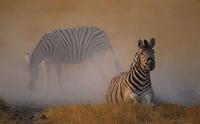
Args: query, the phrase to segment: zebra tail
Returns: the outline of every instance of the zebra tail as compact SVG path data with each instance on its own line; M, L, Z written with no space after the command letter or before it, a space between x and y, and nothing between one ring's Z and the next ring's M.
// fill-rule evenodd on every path
M115 49L112 49L114 48L110 45L112 44L109 44L109 48L110 48L113 56L114 62L115 60L115 65L118 73L122 72L123 71L123 67L119 59L119 58L116 53Z

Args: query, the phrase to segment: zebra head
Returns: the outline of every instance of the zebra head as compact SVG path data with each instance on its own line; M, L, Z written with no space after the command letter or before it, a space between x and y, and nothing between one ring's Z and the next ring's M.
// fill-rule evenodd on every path
M139 63L139 64L143 70L148 71L152 71L155 67L155 57L153 48L155 45L155 40L153 37L149 42L146 40L139 40L138 43L139 51L136 53L135 60L134 59L135 63Z

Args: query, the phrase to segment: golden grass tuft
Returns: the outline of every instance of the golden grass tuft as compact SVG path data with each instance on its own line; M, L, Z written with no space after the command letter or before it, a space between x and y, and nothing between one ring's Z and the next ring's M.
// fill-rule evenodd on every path
M187 113L188 119L190 124L200 124L200 105L196 106L190 107L187 109Z
M188 107L184 107L176 104L164 103L157 105L153 107L142 105L134 105L130 103L116 104L102 104L92 105L88 104L68 105L54 107L50 107L41 112L36 114L33 119L23 120L19 118L14 119L10 118L9 114L9 106L4 100L0 99L0 124L14 124L19 123L21 124L29 122L33 124L35 123L38 124L200 124L200 105L196 106ZM10 113L12 115L15 113Z
M42 119L38 122L41 124L97 124L113 124L111 123L118 124L125 124L123 123L130 124L175 124L199 124L200 122L200 106L192 107L184 107L174 104L161 104L154 107L150 107L143 105L135 105L127 103L128 104L114 104L110 105L106 104L98 105L69 105L52 108L48 108L43 112L47 117L46 119Z

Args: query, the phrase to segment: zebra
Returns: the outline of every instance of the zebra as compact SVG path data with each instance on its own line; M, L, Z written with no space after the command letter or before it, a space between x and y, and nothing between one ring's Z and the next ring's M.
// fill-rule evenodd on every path
M28 87L33 90L35 87L35 82L38 80L39 76L39 72L38 68L39 64L43 61L46 69L46 75L45 90L46 90L49 78L49 70L51 65L55 65L57 78L60 86L61 88L61 65L64 64L75 64L83 62L85 60L90 57L96 57L97 54L103 55L106 51L108 49L110 49L112 53L116 68L119 73L122 68L119 62L114 49L112 47L109 39L106 33L102 30L96 27L91 26L87 26L85 27L76 27L70 28L56 29L43 35L39 42L34 49L30 57L29 58L29 53L26 54L26 58L29 63L29 76ZM99 57L97 58L99 63L103 60Z
M147 104L154 105L153 101L154 97L154 93L152 88L151 86L150 71L154 70L155 66L155 57L153 48L155 45L155 40L156 39L152 38L149 43L147 40L138 40L138 45L139 49L136 53L132 63L129 71L120 73L120 74L115 77L110 81L106 95L107 102L110 103L116 103L129 102L131 101L136 104L137 103L142 103Z
M46 94L47 92L46 93L47 89L47 85L49 81L50 73L50 68L53 63L50 63L47 59L43 59L40 64L42 64L42 69L44 73L45 78L43 79L45 79L44 83L44 87ZM28 86L30 90L33 90L35 88L35 84L31 84L31 83L35 83L36 82L31 82L31 78L30 75L31 77L30 73L31 74L30 70L31 72L30 67L30 60L31 56L30 53L27 52L25 55L25 56L27 63L29 63L28 69L29 71L29 84ZM61 70L58 70L62 68L58 68L61 66L61 64L56 64L55 62L56 75L59 83L59 87L61 87L60 84L61 86L60 82L61 84ZM38 69L38 67L36 68ZM38 70L37 71L38 74Z

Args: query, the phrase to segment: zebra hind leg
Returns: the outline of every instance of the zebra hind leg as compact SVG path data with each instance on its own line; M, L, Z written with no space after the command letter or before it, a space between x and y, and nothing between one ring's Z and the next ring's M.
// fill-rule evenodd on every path
M44 70L45 76L44 74L45 78L44 85L44 91L46 97L48 94L49 87L50 79L49 81L50 76L51 64L49 62L45 61L44 60L43 66L44 64Z
M93 55L92 58L92 62L93 64L96 68L99 74L102 81L105 82L106 80L106 76L104 72L103 68L102 64L103 65L102 63L104 59L104 54L106 53L98 53L100 54L97 53Z

